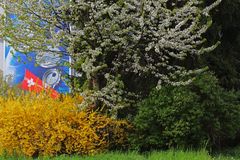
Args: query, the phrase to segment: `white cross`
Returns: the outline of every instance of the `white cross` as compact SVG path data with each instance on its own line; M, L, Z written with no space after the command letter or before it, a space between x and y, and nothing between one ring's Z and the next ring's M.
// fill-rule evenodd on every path
M28 86L29 87L36 85L35 84L35 83L32 78L27 80Z

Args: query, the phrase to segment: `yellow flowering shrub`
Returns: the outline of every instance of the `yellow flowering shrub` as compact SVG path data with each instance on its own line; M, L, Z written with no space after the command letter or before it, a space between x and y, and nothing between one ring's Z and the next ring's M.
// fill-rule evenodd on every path
M129 125L127 122L123 121L114 120L103 115L98 114L95 112L83 111L79 111L76 105L82 101L81 97L64 96L59 99L52 99L43 94L37 95L29 94L17 97L11 96L7 98L0 97L0 149L1 153L14 154L23 154L29 156L50 155L50 156L58 154L77 154L86 155L93 154L104 151L114 145L122 145L126 142L127 136L127 132L124 131Z

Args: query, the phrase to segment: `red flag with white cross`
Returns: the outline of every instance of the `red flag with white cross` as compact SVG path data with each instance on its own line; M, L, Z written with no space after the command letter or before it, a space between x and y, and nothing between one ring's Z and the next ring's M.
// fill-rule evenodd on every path
M32 91L38 93L45 91L50 92L51 97L53 98L57 98L59 97L59 93L55 90L52 88L45 88L43 84L43 81L31 72L30 71L26 69L25 72L24 80L22 82L21 87L23 90Z

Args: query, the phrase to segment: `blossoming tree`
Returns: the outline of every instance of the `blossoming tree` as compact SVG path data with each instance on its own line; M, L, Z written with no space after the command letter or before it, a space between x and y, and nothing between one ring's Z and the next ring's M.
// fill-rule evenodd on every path
M111 111L115 111L144 96L144 90L155 87L160 88L163 84L179 85L186 84L190 82L194 73L201 71L199 68L188 68L184 63L185 59L203 54L214 49L218 45L206 46L203 35L211 25L211 19L209 12L221 2L221 0L217 0L209 6L203 7L201 1L197 0L84 0L9 0L0 4L5 11L0 24L0 35L12 46L17 50L26 53L33 51L47 51L51 53L57 52L53 48L62 46L66 48L66 52L57 53L60 54L69 54L72 58L72 62L70 65L79 74L72 75L75 80L72 81L72 87L76 90L82 87L86 88L81 92L85 96L86 102L97 102L99 106L108 106ZM138 89L132 85L144 79L146 88ZM10 14L15 14L15 18L8 18Z

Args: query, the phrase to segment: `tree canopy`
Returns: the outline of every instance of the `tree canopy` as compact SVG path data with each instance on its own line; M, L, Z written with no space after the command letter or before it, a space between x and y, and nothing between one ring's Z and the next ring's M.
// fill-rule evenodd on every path
M240 56L239 51L240 53L240 11L239 13L240 4L239 0L224 0L218 7L219 12L213 12L213 24L207 33L207 37L210 43L220 39L221 43L218 48L211 53L204 56L204 65L208 65L210 69L215 72L218 77L220 81L221 85L228 89L240 89L240 68L239 64Z
M212 20L209 12L219 4L222 0L217 0L205 7L202 1L196 0L182 0L178 1L162 0L100 0L96 1L88 0L69 1L65 0L20 0L18 1L12 0L0 4L6 13L1 17L0 32L0 36L4 38L9 44L17 50L27 54L29 52L34 51L38 53L46 51L56 54L69 54L72 59L72 64L68 64L78 73L82 72L82 76L73 75L72 88L81 92L85 97L86 102L94 102L101 106L108 106L113 113L118 109L124 107L148 93L148 91L155 87L160 88L163 84L178 85L188 84L192 80L192 75L202 70L202 68L193 68L186 64L187 59L197 56L215 49L218 43L206 47L206 41L203 36L211 25ZM55 51L60 47L66 48L63 52Z

